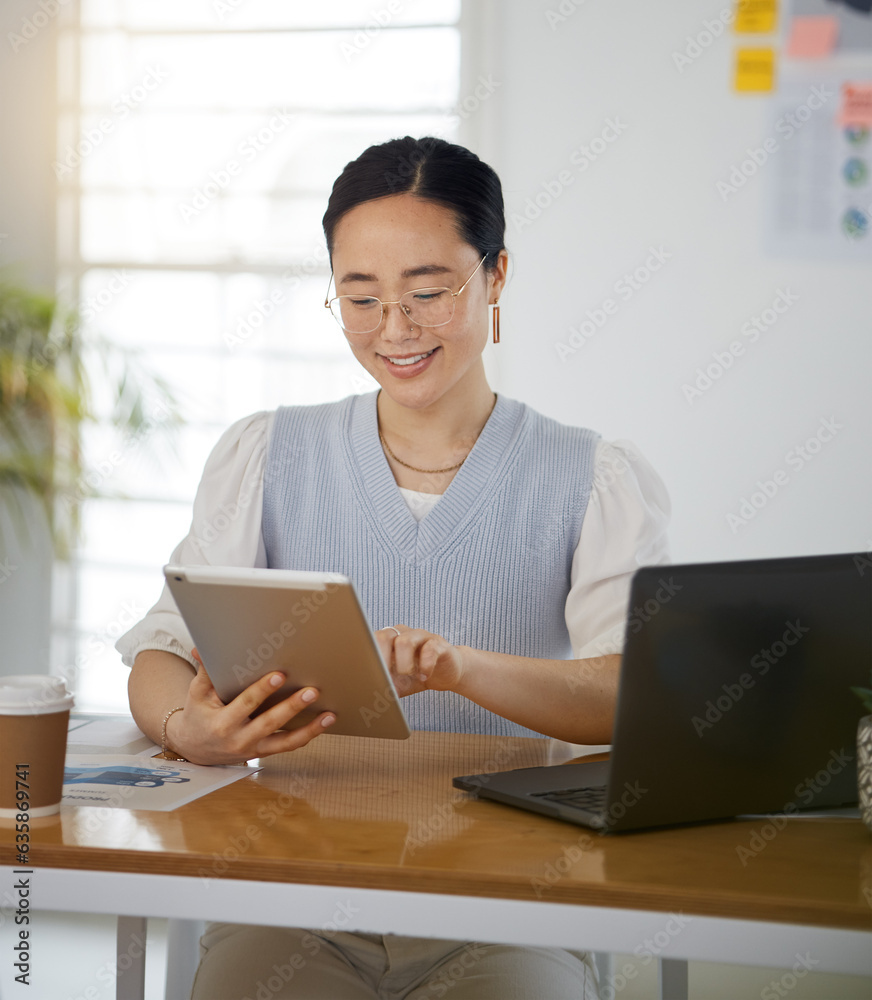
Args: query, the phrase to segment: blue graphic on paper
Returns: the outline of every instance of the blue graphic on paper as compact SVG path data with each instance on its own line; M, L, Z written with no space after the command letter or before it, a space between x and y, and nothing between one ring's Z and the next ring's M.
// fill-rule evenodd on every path
M867 181L869 174L868 167L865 161L859 157L852 157L845 162L842 170L843 176L847 183L853 186L858 186L863 184Z
M64 785L77 783L90 784L128 785L140 787L159 787L167 783L179 783L191 781L186 777L181 777L181 772L174 770L158 770L127 766L99 766L95 767L80 767L75 769L65 768L64 775Z
M868 234L869 220L866 214L861 210L854 208L849 208L844 213L842 219L842 229L846 236L852 239L856 239L864 237Z

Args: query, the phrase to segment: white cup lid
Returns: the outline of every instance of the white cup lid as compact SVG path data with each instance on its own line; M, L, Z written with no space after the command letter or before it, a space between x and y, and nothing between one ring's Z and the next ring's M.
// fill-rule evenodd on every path
M73 705L73 695L67 691L65 682L62 678L39 674L0 677L0 714L13 715L34 715L47 714L69 710Z

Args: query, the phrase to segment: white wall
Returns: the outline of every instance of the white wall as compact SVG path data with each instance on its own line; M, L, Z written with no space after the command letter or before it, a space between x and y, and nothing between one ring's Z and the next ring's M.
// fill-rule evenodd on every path
M526 204L564 171L573 179L531 225L508 224L507 241L514 260L511 285L503 297L503 342L491 351L499 389L562 421L596 427L606 438L630 438L662 473L673 497L673 558L685 562L869 548L872 535L869 374L872 369L872 276L869 265L766 258L761 248L765 170L725 203L715 186L770 130L766 98L732 94L729 71L736 37L727 32L681 74L671 59L727 2L700 5L693 0L624 4L593 0L501 0L490 5L482 65L499 85L478 111L481 154L495 166L503 181L508 213L523 215ZM680 387L735 339L744 340L748 350L716 384L691 405ZM609 296L619 309L574 355L561 360L554 345ZM780 469L789 479L750 522L733 532L725 516ZM754 345L739 335L743 324L769 306L781 288L800 298ZM613 289L624 273L644 264L651 247L664 248L670 259L626 302ZM787 453L819 430L822 419L833 417L841 427L800 472L786 462ZM601 134L609 118L627 127L583 173L572 163L572 152ZM570 14L552 29L547 11Z

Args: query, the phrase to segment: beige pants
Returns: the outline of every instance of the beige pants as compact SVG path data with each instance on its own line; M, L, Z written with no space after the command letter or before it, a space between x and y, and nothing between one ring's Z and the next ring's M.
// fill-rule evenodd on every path
M443 997L458 1000L598 1000L596 975L590 955L549 948L529 948L458 941L443 941L400 936L211 923L201 941L201 960L192 992L192 1000L430 1000Z

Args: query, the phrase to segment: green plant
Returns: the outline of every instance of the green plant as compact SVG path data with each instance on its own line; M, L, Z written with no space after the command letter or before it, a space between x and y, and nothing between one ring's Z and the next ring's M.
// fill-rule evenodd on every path
M872 675L870 675L870 688L854 687L850 688L861 700L865 708L869 714L872 714Z
M119 432L126 445L156 427L152 414L159 409L165 429L179 424L178 407L166 384L143 367L136 354L82 333L75 313L61 308L55 299L8 282L0 283L0 505L8 510L17 530L25 530L24 497L34 498L42 507L57 550L63 554L78 529L79 501L101 493L89 481L80 442L83 425L102 419ZM98 414L86 366L86 355L94 374L99 376L100 395L105 401Z

